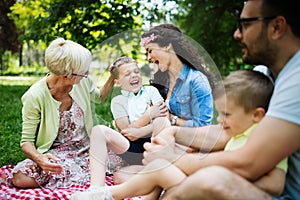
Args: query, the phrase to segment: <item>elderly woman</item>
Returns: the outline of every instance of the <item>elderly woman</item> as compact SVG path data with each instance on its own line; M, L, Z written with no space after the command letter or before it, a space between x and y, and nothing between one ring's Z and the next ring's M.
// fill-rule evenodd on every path
M79 44L62 38L57 38L50 44L45 53L45 61L50 73L45 77L30 87L30 89L23 95L22 100L23 105L22 112L23 121L22 126L21 149L28 158L17 164L8 178L14 186L21 188L31 188L42 187L47 188L68 187L74 183L86 184L90 179L90 173L92 178L91 182L98 182L97 177L93 175L98 173L97 171L104 167L103 163L97 162L91 158L91 172L89 166L89 159L90 139L92 140L91 130L93 125L91 101L98 103L104 100L108 96L109 92L113 85L113 79L111 75L100 92L95 86L92 80L88 77L90 64L92 59L91 52ZM92 152L94 147L90 147Z

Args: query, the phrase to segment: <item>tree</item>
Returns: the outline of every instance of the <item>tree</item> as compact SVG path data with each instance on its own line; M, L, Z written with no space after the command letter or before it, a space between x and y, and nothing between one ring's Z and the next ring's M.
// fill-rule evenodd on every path
M194 39L201 44L212 57L219 69L222 75L226 75L231 71L245 67L242 63L241 59L236 59L241 57L241 52L237 42L233 38L233 33L236 28L236 23L239 16L239 12L243 5L243 1L221 0L223 1L215 0L187 0L183 1L177 1L180 10L176 16L174 16L183 30L185 30L185 34Z
M18 40L18 32L13 20L12 20L8 17L8 13L10 13L10 7L17 1L13 0L1 0L0 3L0 69L1 71L4 67L3 60L3 55L6 50L13 51L11 52L16 53L20 51L20 47L21 47L20 43Z
M103 40L122 31L134 28L141 27L141 18L140 20L138 9L140 5L138 1L135 3L125 0L78 0L74 1L54 0L33 0L29 1L20 1L15 4L12 9L13 17L20 30L24 30L24 35L22 36L22 40L44 41L46 44L53 40L56 37L63 37L77 42L92 50L94 48Z

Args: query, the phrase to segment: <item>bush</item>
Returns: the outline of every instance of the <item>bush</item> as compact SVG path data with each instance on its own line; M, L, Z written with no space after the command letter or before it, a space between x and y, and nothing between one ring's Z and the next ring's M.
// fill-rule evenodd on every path
M5 76L43 76L47 74L49 72L47 68L44 66L39 65L26 67L19 67L14 65L9 67L5 70L0 71L0 75Z

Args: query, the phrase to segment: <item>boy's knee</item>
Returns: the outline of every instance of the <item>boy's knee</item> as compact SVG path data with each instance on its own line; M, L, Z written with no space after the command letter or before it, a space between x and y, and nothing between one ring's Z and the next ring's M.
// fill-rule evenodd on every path
M97 125L93 127L91 133L90 137L92 138L96 138L105 136L107 127L103 125Z

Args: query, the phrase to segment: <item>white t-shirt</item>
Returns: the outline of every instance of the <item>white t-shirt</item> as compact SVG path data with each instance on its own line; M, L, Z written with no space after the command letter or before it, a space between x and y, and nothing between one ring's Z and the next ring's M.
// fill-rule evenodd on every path
M266 115L269 116L287 121L295 124L300 125L300 51L298 51L289 61L279 74L275 82L275 86L273 94L270 103L268 111ZM286 195L291 196L291 199L298 199L300 195L300 148L288 158L288 172L286 178L285 188L282 196ZM283 145L282 148L286 148Z
M286 65L281 71L278 76L275 82L275 86L273 94L270 103L268 111L266 115L270 116L291 122L300 125L300 50Z
M130 123L132 123L139 119L145 112L147 108L148 104L150 104L154 105L158 103L163 101L163 99L156 87L150 86L142 86L140 91L136 95L131 92L121 90L121 95L119 95L113 98L111 104L111 109L114 119L118 119L119 118L128 116L130 121Z

